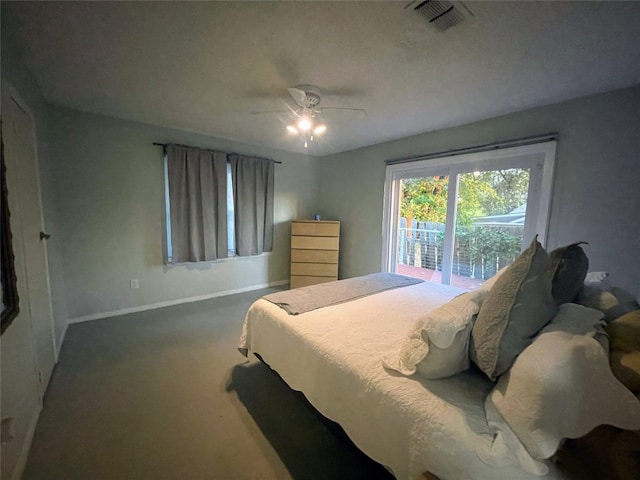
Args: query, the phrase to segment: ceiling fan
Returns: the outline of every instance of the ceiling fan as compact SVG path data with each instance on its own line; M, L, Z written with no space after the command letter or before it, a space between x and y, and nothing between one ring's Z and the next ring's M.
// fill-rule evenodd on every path
M308 142L312 142L314 138L323 135L327 130L327 126L320 118L325 112L338 113L348 113L357 118L363 118L366 114L365 109L355 108L331 107L319 107L322 97L322 92L319 87L312 85L298 85L298 86L286 88L296 106L285 110L258 111L250 112L253 114L264 114L293 113L296 117L295 122L286 126L287 132L292 135L300 135L304 137L304 147L308 148Z

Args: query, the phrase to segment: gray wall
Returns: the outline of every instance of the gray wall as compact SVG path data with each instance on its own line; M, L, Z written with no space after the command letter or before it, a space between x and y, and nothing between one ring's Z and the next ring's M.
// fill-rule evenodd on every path
M68 314L71 319L192 297L208 295L286 280L289 275L289 223L291 219L309 217L315 210L317 203L317 160L303 156L210 137L61 108L50 107L48 120L51 126L48 141L47 171L55 184L57 208L60 213L60 234ZM163 266L163 254L165 241L163 160L161 147L153 146L152 142L176 142L220 150L268 157L282 161L275 171L275 237L273 254L256 257L244 257L191 266ZM139 290L129 289L130 279L139 279Z
M382 144L323 158L321 164L320 211L327 218L342 220L340 279L378 271L381 267L383 191L385 171L384 160L422 154L557 131L559 135L555 181L547 247L553 248L580 240L589 241L585 249L590 261L590 269L611 271L611 281L640 296L640 224L638 220L640 207L640 86L578 99Z

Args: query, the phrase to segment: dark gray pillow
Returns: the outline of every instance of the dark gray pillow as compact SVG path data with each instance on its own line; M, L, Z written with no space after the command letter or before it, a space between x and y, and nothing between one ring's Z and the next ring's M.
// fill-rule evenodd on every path
M574 302L576 303L591 308L602 311L606 322L610 322L629 312L640 309L640 304L631 293L619 287L614 287L607 289L591 285L584 285Z
M553 250L549 255L550 264L547 272L552 284L552 295L557 305L574 302L579 293L582 288L589 266L589 262L587 257L580 245L588 242L578 242Z
M536 333L550 321L558 310L551 293L551 282L545 272L548 267L548 255L537 240L537 235L531 244L505 271L495 283L481 307L472 331L470 351L471 360L493 380L508 370L517 356L531 343Z

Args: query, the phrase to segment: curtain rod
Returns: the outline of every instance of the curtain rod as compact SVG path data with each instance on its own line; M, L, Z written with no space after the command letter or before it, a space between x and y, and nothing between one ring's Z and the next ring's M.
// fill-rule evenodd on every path
M403 157L385 161L385 165L391 165L407 163L441 157L454 156L470 153L474 153L532 144L547 141L555 140L559 137L557 132L550 132L546 134L486 144L437 152L417 156Z
M207 149L181 144L174 144L174 145L185 148L195 148L200 150L212 152L216 150L209 149ZM153 145L158 146L162 146L165 151L166 151L166 149L169 144L156 142L153 142ZM280 164L283 162L271 159L265 158L264 158L264 160L274 162L272 163ZM236 154L233 152L229 154Z

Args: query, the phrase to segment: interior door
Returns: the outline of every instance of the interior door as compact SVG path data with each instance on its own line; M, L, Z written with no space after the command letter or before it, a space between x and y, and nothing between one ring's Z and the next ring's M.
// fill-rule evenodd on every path
M22 242L24 250L26 272L16 272L17 276L25 273L28 292L28 300L20 305L21 309L28 308L31 317L33 337L42 392L43 395L56 362L56 353L47 257L46 241L40 239L40 232L44 231L35 139L35 126L29 110L12 87L3 83L2 88L2 125L7 171L7 179L10 186L10 195L17 195L16 202L18 204L21 227L19 232L14 232L14 242Z

